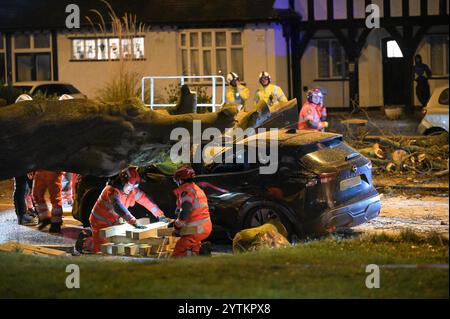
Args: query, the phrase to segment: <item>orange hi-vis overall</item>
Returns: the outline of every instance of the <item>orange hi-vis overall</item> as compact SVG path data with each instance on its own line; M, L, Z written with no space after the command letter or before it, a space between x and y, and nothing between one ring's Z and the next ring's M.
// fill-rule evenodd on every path
M299 118L298 129L303 130L313 130L317 131L321 130L325 127L325 123L321 119L326 116L326 108L307 101L304 104L299 114Z
M51 219L51 223L62 223L63 210L62 207L62 197L61 193L62 189L62 172L56 172L41 170L35 173L33 181L32 194L33 199L36 205L36 209L39 216L39 220ZM50 212L45 199L45 194L48 189L52 206L51 212Z
M119 218L122 217L130 224L134 224L136 221L135 217L126 208L134 206L136 202L143 206L155 216L163 215L163 213L156 204L154 204L140 189L135 189L127 195L122 191L108 184L103 190L96 202L93 208L89 219L92 231L92 236L85 239L83 246L83 250L95 253L99 252L101 244L106 243L107 239L100 237L100 229L119 224ZM119 215L116 209L115 204L117 200L124 206L125 210L123 215Z
M183 202L189 202L192 206L192 211L187 220L185 220L185 227L198 226L199 230L198 234L184 235L178 240L173 251L172 256L177 257L196 255L199 255L201 241L207 238L210 234L212 230L212 225L208 206L207 197L201 188L193 182L185 183L175 190L175 194L177 197L177 209L181 209Z

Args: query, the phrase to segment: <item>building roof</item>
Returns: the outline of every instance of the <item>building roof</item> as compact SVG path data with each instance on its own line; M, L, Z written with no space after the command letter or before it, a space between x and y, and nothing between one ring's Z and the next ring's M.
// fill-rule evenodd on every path
M189 25L238 24L279 21L290 18L300 18L293 11L273 9L275 0L129 0L108 0L117 16L121 17L126 13L136 14L137 21L150 25L175 25L180 26ZM49 29L58 29L65 28L65 19L70 14L65 12L66 6L71 3L77 4L80 8L81 26L91 26L86 17L87 15L96 22L101 21L92 10L97 10L102 13L105 20L109 21L108 12L108 6L100 0L13 0L0 0L0 30Z

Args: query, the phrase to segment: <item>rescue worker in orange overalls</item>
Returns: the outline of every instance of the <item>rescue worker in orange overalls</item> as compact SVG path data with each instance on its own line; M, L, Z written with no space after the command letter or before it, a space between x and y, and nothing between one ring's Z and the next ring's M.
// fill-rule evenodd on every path
M100 229L119 224L120 217L138 229L146 228L138 224L136 219L127 208L131 206L134 206L136 202L143 206L161 221L168 222L160 208L154 203L138 188L141 180L136 167L129 167L121 172L118 177L110 180L103 190L96 202L91 212L89 220L92 232L91 234L84 230L80 234L75 245L76 250L81 253L87 252L94 253L99 252L102 244L107 242L107 239L100 237Z
M199 255L202 240L206 239L210 234L212 230L212 225L208 205L207 198L203 190L192 180L195 176L195 171L189 166L182 166L174 173L174 180L178 187L174 192L177 198L177 218L174 223L175 235L179 235L181 230L185 227L198 226L198 231L196 234L184 235L178 240L171 257L195 256Z
M32 196L35 203L39 219L38 229L41 230L48 225L50 225L49 233L60 233L61 229L63 212L62 205L62 172L57 172L42 170L35 172L33 183L32 192ZM49 210L44 196L48 189L52 206L51 213Z
M324 94L320 88L315 88L307 91L307 101L303 105L299 114L299 118L298 129L303 130L325 131L323 130L328 127L328 122L326 122L327 114L326 108L323 103L323 98Z

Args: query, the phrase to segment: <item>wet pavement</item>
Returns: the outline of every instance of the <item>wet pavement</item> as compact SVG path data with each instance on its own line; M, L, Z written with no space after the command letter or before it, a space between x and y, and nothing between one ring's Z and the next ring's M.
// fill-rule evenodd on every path
M53 245L73 245L78 234L81 228L75 225L68 225L62 230L63 234L61 235L54 235L44 231L38 231L35 226L23 226L17 224L17 218L13 208L11 205L2 205L0 207L0 243L8 241L15 241L32 244Z

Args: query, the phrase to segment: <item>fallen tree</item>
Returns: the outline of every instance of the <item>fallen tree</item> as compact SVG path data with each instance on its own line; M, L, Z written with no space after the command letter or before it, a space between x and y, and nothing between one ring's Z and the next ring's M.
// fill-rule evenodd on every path
M29 171L40 169L69 171L84 174L91 174L99 176L109 176L114 175L144 151L154 150L156 155L159 148L170 142L170 131L177 127L185 128L191 133L193 120L201 120L202 128L215 127L222 130L235 125L236 108L225 108L218 112L202 114L188 114L172 115L150 110L137 101L130 101L118 104L108 104L87 100L74 100L59 101L26 101L0 108L0 141L2 148L0 155L0 180L22 175Z

